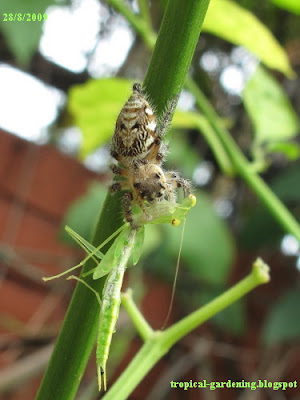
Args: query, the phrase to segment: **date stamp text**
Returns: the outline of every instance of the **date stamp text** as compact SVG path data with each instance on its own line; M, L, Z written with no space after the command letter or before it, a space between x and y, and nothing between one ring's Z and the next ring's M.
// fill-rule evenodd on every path
M43 13L2 13L1 18L2 22L41 22L46 20L47 18L47 14Z

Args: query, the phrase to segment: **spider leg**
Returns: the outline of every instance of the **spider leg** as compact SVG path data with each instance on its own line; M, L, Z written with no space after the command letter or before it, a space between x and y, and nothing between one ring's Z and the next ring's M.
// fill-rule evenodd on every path
M169 148L168 144L164 143L162 143L161 138L162 137L157 137L153 143L147 156L146 155L146 160L151 160L155 164L161 165L165 157L168 152Z
M180 177L178 173L173 171L166 171L165 174L166 179L168 184L173 190L177 188L182 188L183 190L184 197L187 197L191 192L191 190L190 183L186 180Z
M161 138L159 137L157 137L152 144L149 152L145 158L147 160L155 160L158 162L156 163L161 163L163 157L160 153L161 142Z
M115 193L122 190L122 186L121 182L114 182L109 188L109 189L111 193Z
M139 206L142 210L147 221L149 221L153 218L152 217L146 209L144 204L142 200L139 197L138 201L137 201Z
M110 165L110 168L113 173L114 174L120 176L127 176L127 170L123 168L121 168L118 166L114 164Z
M120 191L124 190L128 190L128 186L127 181L119 181L112 183L112 184L109 188L109 189L112 194L117 192Z
M133 228L134 226L132 215L132 204L133 196L131 192L126 192L123 194L122 201L122 206L124 214L124 217L127 223L128 222Z
M183 190L184 197L188 197L190 195L191 191L191 189L189 181L183 178L179 178L177 181L177 186L182 188Z
M110 153L113 158L118 161L120 157L118 153L119 152L114 151L116 150L111 149Z

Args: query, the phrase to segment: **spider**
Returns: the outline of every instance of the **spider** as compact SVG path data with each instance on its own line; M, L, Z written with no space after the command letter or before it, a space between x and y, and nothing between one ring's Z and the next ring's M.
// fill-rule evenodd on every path
M167 126L174 109L177 101L177 96L173 101L163 117L162 123L158 126L152 109L150 105L142 91L140 84L134 83L132 90L132 94L123 107L117 119L111 147L111 155L119 163L110 167L115 175L114 182L111 187L111 192L124 191L122 202L125 220L134 226L132 211L132 204L136 204L143 210L146 220L151 220L151 216L147 211L147 205L160 203L164 198L172 203L176 203L176 188L182 187L185 197L189 195L190 191L189 183L185 179L181 178L177 172L173 171L166 171L161 167L168 149L167 145L162 142L162 136Z

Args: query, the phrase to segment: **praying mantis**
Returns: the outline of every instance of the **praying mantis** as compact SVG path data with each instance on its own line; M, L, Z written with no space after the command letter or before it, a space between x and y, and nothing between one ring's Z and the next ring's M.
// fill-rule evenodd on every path
M132 209L135 223L134 226L126 222L116 231L102 243L97 247L95 247L68 226L66 228L67 233L84 249L87 255L80 263L69 269L57 275L50 277L44 277L43 280L46 281L63 276L84 265L87 260L91 258L95 261L96 267L90 271L82 275L82 279L72 275L66 279L75 279L85 286L94 293L100 306L99 323L98 327L96 353L97 377L99 392L102 387L106 391L106 364L108 359L110 346L116 323L118 317L121 300L121 289L124 275L128 262L131 256L133 265L137 264L141 255L144 241L145 225L167 223L175 227L185 220L186 215L191 208L195 206L196 202L196 197L191 193L179 203L171 202L165 199L158 204L149 204L147 210L148 214L152 217L150 221L145 215L137 206ZM83 278L92 273L95 280L108 275L103 289L102 300L99 293L86 283ZM101 248L114 239L113 243L106 254L101 253Z

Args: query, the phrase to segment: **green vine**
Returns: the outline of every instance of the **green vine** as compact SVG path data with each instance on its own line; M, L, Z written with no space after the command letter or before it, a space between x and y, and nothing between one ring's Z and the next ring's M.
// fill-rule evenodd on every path
M187 71L194 52L194 48L198 39L209 0L190 0L188 6L180 0L169 0L159 36L155 48L154 54L145 79L145 88L158 112L162 113L166 102L179 92L183 86ZM89 357L94 345L99 314L99 307L95 298L83 285L77 284L68 309L50 361L39 389L36 400L72 400L75 395ZM112 196L108 193L92 239L92 244L96 245L102 242L121 226L120 196ZM147 23L140 17L134 16L122 2L115 2L115 6L118 11L125 15L132 25L136 25L144 39L150 46L154 37L150 35ZM94 280L90 277L86 282L98 292L102 291L104 280ZM167 69L164 65L165 61L163 54L166 48L168 48L168 59L170 63ZM93 267L91 262L87 262L83 268L82 273L89 271ZM175 36L180 43L174 43L174 26L182 35ZM184 56L185 60L177 61ZM103 251L107 251L108 245ZM160 64L161 70L157 69ZM159 61L159 57L164 59Z

